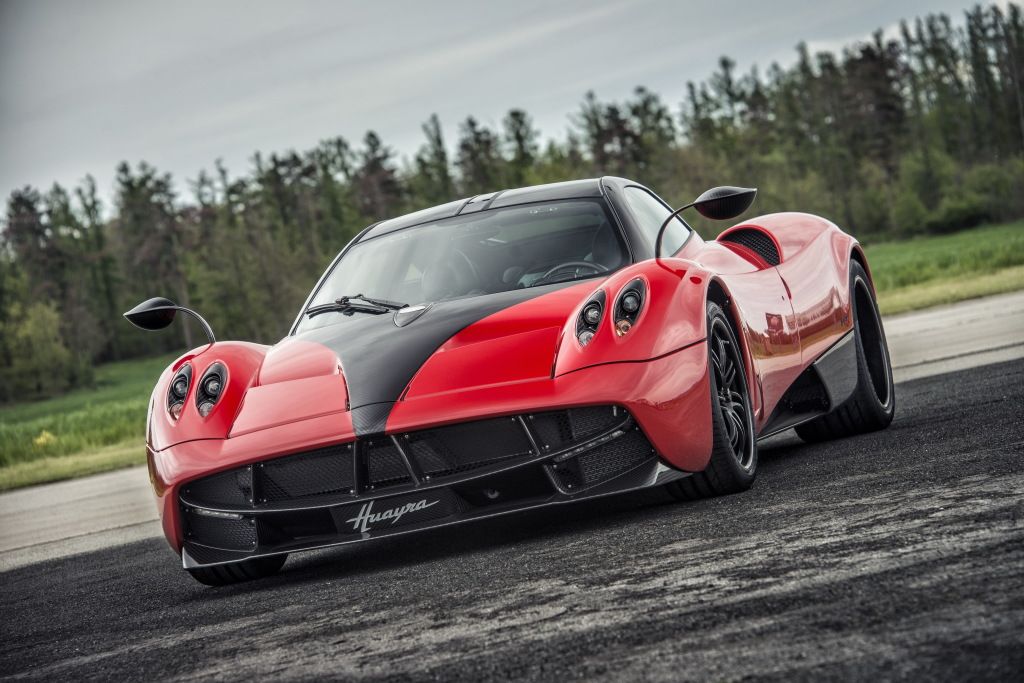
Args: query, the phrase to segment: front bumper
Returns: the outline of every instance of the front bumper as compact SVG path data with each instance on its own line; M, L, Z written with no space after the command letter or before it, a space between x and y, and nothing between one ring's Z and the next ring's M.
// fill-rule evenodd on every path
M273 554L362 541L661 484L687 475L663 464L633 418L622 408L608 406L501 418L347 444L249 465L185 484L179 495L185 538L182 556L185 567L204 566ZM485 453L475 449L490 439L492 448Z
M230 439L189 441L150 455L150 469L167 539L189 568L265 555L354 542L656 485L704 468L710 451L710 406L705 345L698 344L649 362L599 365L553 379L507 387L490 387L396 404L386 434L371 440L355 439L345 414L321 416ZM425 448L424 436L474 425L485 424L487 437L453 449L485 454L477 464L459 454L444 464L425 460L415 451ZM559 413L568 425L571 412L609 411L590 431L569 427L559 439L542 423Z

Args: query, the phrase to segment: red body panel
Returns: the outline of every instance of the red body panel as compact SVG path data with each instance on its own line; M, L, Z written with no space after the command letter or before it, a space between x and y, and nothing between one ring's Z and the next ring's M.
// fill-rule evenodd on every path
M758 431L762 428L794 378L852 327L847 283L849 258L857 243L826 220L805 214L772 214L735 226L762 230L776 243L782 262L775 268L751 250L733 243L705 242L694 234L677 256L629 265L602 280L590 280L512 306L477 321L452 335L418 369L387 417L386 433L401 433L453 422L587 405L616 404L627 407L664 461L680 470L699 471L706 466L712 444L705 308L713 288L728 298L743 345ZM334 350L290 336L272 349L252 344L218 343L186 354L164 372L154 392L149 441L150 470L167 539L180 552L182 540L177 497L180 487L193 479L245 464L355 439L343 368ZM195 385L207 367L218 360L228 366L230 381L217 407L205 420L193 409ZM648 290L638 319L626 335L617 335L609 314L620 291L638 277ZM583 304L600 288L606 293L606 313L593 340L584 348L575 337L576 321ZM193 382L181 418L173 420L166 411L167 384L185 362L193 364Z
M166 369L158 381L151 400L151 413L148 428L148 445L155 450L160 450L181 442L199 439L222 439L228 436L247 391L253 384L268 347L244 342L220 342L195 349L179 358ZM196 388L204 372L217 361L228 367L228 377L223 395L209 415L203 419L195 408ZM166 409L169 384L174 375L186 362L192 365L192 378L181 415L176 421Z

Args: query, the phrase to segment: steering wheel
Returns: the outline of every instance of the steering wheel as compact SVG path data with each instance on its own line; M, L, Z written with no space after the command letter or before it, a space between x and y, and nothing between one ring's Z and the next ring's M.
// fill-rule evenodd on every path
M557 265L549 270L537 280L533 282L531 286L535 286L547 283L557 273L571 269L574 269L572 280L579 276L581 269L592 271L595 274L607 272L608 268L598 263L583 261L569 261Z

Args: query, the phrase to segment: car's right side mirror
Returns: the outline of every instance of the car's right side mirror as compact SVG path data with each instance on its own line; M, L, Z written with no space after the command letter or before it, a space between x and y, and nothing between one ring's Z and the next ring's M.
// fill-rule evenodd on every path
M701 194L693 203L693 207L704 217L714 220L726 220L734 218L745 212L752 204L757 192L756 188L746 188L730 186L720 186L708 190Z

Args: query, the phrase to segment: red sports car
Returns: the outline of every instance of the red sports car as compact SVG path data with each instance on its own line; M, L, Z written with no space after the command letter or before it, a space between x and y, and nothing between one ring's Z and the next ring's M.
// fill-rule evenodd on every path
M229 583L276 573L291 552L400 534L657 485L686 500L748 489L757 473L757 440L794 426L802 438L819 439L884 428L893 420L894 392L888 352L865 256L857 241L823 218L801 213L768 214L728 228L714 242L701 239L679 215L690 206L711 219L735 218L750 206L756 190L730 187L710 189L693 203L675 211L648 189L627 179L609 177L494 192L376 223L351 240L319 280L285 338L275 345L217 341L201 316L164 298L149 299L124 315L144 330L166 327L180 310L201 320L211 342L185 354L165 369L152 395L147 436L148 463L166 537L194 578L209 585Z

